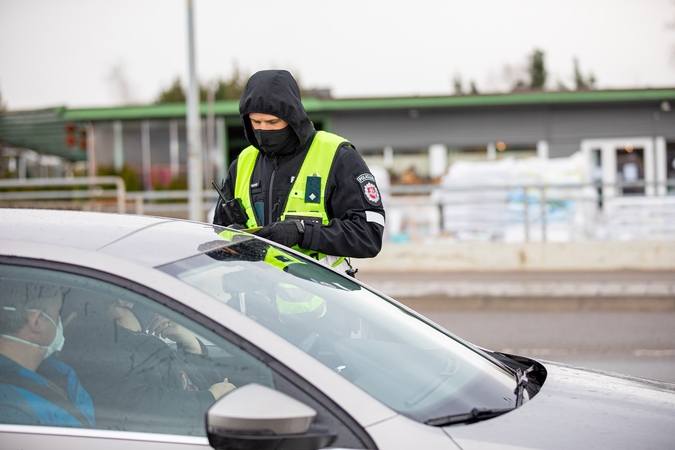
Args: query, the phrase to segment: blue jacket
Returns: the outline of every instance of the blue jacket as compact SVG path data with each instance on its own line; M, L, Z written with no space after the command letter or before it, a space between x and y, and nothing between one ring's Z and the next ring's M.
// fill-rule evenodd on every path
M74 416L55 404L27 390L4 383L0 383L0 423L9 424L40 425L51 425L81 427L82 425ZM0 355L0 372L6 375L27 378L49 387L47 379L64 390L73 406L80 410L93 427L95 423L93 404L88 393L81 385L74 370L64 363L52 356L44 360L38 368L38 373L29 370L4 355Z

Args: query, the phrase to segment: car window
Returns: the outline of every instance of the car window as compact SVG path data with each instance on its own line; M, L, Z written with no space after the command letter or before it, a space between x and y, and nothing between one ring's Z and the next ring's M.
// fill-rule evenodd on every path
M308 353L396 411L420 421L446 415L466 413L475 408L507 408L515 406L514 383L513 375L476 348L437 328L431 326L409 312L334 271L288 251L242 234L223 230L222 239L201 245L203 253L159 268L198 288L250 317Z
M253 382L275 388L274 374L266 365L229 341L189 319L146 297L107 282L58 271L16 266L0 265L0 410L0 423L76 427L171 434L206 436L205 413L209 406L229 390ZM63 329L64 343L62 347L51 343L59 327ZM42 309L53 316L48 319L42 315ZM54 352L43 360L50 346ZM26 323L27 315L32 322Z

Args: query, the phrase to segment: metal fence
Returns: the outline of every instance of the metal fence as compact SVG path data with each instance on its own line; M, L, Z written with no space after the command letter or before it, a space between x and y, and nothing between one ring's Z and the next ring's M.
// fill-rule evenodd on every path
M187 190L127 192L123 178L115 176L98 177L57 178L9 179L0 180L0 207L11 207L49 209L70 209L109 212L141 214L186 218L189 212L188 200L189 194ZM217 193L206 189L203 193L204 217L216 202Z
M387 233L390 240L399 241L433 238L516 242L609 239L627 240L642 239L675 239L675 179L665 183L567 184L541 185L459 186L423 185L396 185L382 191L387 213ZM157 191L127 192L121 177L103 177L30 179L20 180L0 180L0 206L63 209L75 209L188 218L188 191ZM210 221L209 210L216 204L217 194L212 190L204 190L204 220ZM663 196L644 196L647 191L671 194Z
M540 241L573 241L603 239L627 240L644 239L675 239L675 185L675 180L664 183L627 182L611 184L592 183L473 186L441 186L437 185L391 186L386 206L390 239L403 241L421 239L427 236L444 237L461 241L472 240L517 242ZM666 187L659 191L672 195L645 196L646 191L659 192L649 186Z
M113 176L104 177L53 178L5 179L0 180L0 206L12 206L12 203L30 204L32 201L35 207L48 207L44 204L40 206L40 202L49 203L50 201L65 200L74 202L86 200L93 200L116 199L117 212L125 214L127 195L124 181L121 177ZM115 189L105 189L105 187L115 185ZM70 187L71 189L53 189ZM80 187L85 189L72 189Z

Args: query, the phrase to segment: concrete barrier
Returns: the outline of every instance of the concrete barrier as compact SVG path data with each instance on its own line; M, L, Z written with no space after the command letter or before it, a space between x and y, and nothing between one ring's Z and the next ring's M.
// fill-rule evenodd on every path
M583 271L645 270L675 270L675 241L652 240L623 242L617 241L599 241L556 243L504 243L486 242L456 243L444 242L395 244L387 243L377 257L370 259L355 259L352 264L365 272L404 272L501 271Z

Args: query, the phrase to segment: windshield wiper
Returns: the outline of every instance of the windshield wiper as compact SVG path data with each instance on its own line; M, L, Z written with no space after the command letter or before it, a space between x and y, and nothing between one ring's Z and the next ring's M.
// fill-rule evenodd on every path
M427 420L425 424L433 426L445 426L460 423L464 423L469 424L484 420L490 419L501 415L513 410L514 408L491 409L483 408L473 408L470 412L451 415Z
M513 408L491 409L485 408L473 408L470 412L466 413L455 414L427 420L425 424L433 426L445 426L460 423L470 424L476 422L493 418L506 413L515 409L523 404L525 387L529 381L527 375L535 369L534 365L525 370L518 368L515 370L516 380L516 386L514 392L516 399L516 406Z
M535 369L535 366L532 366L527 369L523 371L519 368L516 369L516 386L514 392L516 398L516 402L515 406L516 408L522 405L524 398L524 393L525 387L529 381L527 375Z

